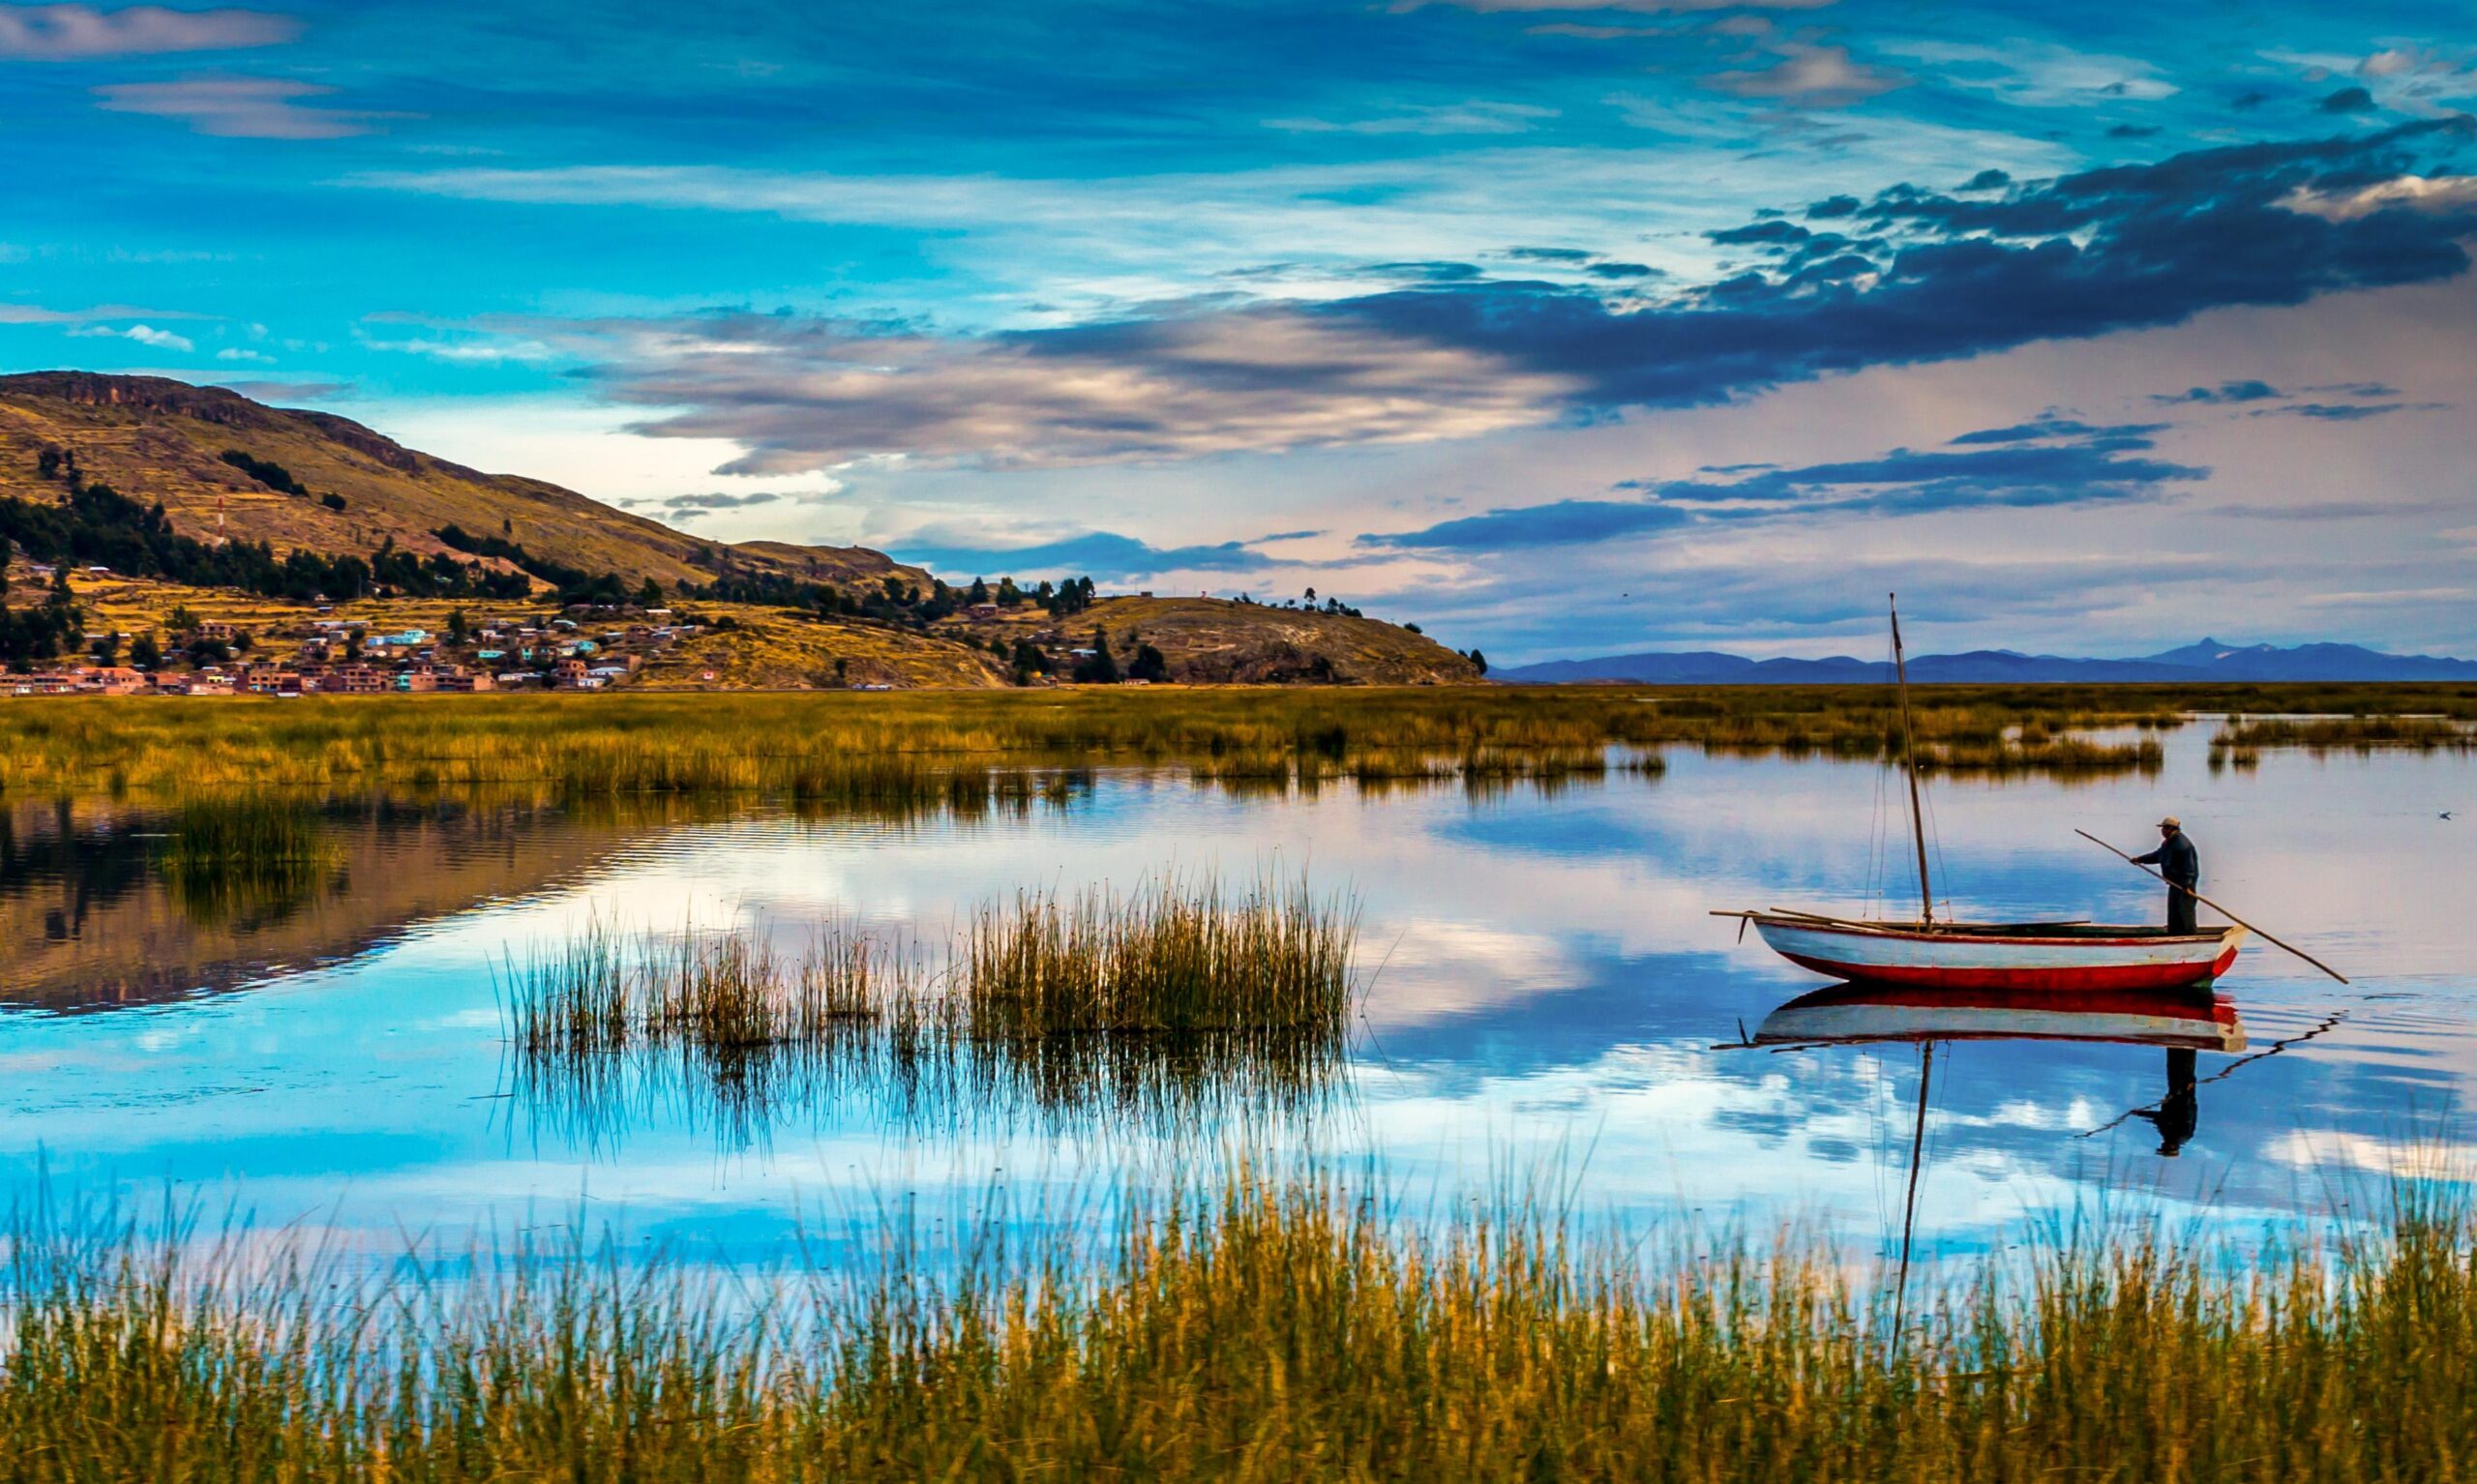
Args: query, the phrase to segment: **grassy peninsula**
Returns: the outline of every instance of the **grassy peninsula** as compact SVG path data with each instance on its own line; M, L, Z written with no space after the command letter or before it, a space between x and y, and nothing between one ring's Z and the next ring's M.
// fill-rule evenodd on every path
M1874 759L1896 756L1897 728L1882 687L1077 688L985 692L552 696L425 696L146 700L70 697L0 705L0 796L294 787L337 789L521 787L573 795L760 790L824 800L932 799L958 787L985 792L1006 771L1117 764L1179 765L1209 779L1285 782L1540 776L1605 770L1610 747L1649 752L1668 746ZM2158 766L2156 733L2208 712L2440 717L2456 727L2477 718L2477 689L2449 686L1932 687L1918 694L1920 750L1929 767L1963 773L2117 771ZM2432 734L2426 726L2346 728L2354 741L2392 735L2418 746ZM2311 730L2246 733L2271 743L2322 737Z

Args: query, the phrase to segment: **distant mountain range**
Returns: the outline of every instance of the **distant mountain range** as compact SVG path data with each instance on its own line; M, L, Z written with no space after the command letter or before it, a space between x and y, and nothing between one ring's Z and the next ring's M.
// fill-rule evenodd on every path
M2288 647L2262 644L2239 646L2207 639L2134 659L2100 659L2027 655L2004 649L1914 657L1907 665L1911 680L1922 683L2099 683L2261 681L2366 681L2477 680L2477 662L2434 656L2398 656L2351 644L2316 643ZM1490 678L1512 683L1629 682L1655 684L1850 684L1890 682L1892 663L1839 656L1817 660L1784 659L1755 660L1716 651L1644 653L1550 662L1493 670Z

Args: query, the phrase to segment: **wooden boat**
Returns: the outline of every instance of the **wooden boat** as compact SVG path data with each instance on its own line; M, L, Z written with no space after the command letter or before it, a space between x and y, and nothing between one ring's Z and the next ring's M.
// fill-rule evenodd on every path
M1776 909L1717 913L1752 924L1768 945L1795 964L1834 977L1956 993L1998 991L2036 993L2163 990L2209 984L2231 965L2250 930L2240 925L2179 935L2156 926L2093 924L2085 922L1995 923L1938 920L1930 881L1917 753L1895 602L1892 613L1892 633L1909 807L1921 897L1921 914L1915 921L1851 919Z
M2015 992L1947 993L1853 982L1811 992L1780 1006L1766 1017L1750 1038L1753 1046L1803 1046L2007 1039L2103 1042L2228 1054L2242 1053L2249 1043L2232 1001L2223 996L2156 992Z
M1906 924L1836 920L1794 913L1753 912L1743 914L1770 947L1794 964L1835 978L1955 992L2003 991L2063 994L2183 989L2211 982L2230 966L2249 932L2237 925L2192 935L2171 935L2163 928L2126 925L1962 923Z

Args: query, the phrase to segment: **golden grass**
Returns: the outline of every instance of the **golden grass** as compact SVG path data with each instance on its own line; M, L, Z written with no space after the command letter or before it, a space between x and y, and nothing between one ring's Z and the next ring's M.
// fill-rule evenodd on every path
M2477 727L2455 716L2375 714L2304 718L2288 717L2234 717L2221 727L2209 741L2214 753L2256 756L2263 747L2293 747L2314 752L2399 750L2465 752L2477 747Z
M854 1266L724 1273L581 1240L418 1256L372 1276L302 1241L230 1235L184 1246L161 1228L75 1210L20 1217L0 1291L0 1465L13 1479L381 1480L1355 1479L1956 1481L2092 1478L2163 1484L2465 1478L2477 1450L2477 1282L2468 1207L2407 1192L2387 1231L2278 1246L2253 1260L2129 1231L2031 1242L2032 1253L1924 1282L1895 1342L1880 1279L1790 1233L1767 1246L1653 1232L1578 1235L1538 1202L1509 1197L1418 1216L1367 1177L1241 1173L1127 1199L1116 1243L1011 1236L993 1208L941 1243L891 1217L852 1233L880 1254Z
M343 788L540 786L565 795L744 790L823 800L934 796L961 773L1124 763L1184 766L1204 777L1306 783L1341 775L1371 779L1582 775L1663 746L1882 760L1896 754L1883 688L1410 687L1333 690L1179 689L1004 692L550 696L419 696L213 700L63 697L0 701L0 793L224 790L256 787ZM2105 726L2161 728L2235 698L2263 709L2264 688L1929 688L1917 709L1922 753L1930 765L1956 772L2106 771L2154 766L2157 740L2095 741L2078 733ZM2291 709L2424 712L2477 705L2449 687L2300 688L2276 699Z

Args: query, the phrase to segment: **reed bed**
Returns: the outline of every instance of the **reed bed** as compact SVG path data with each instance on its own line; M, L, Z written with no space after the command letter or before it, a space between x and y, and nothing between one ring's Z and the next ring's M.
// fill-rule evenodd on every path
M2210 739L2212 754L2255 755L2264 747L2292 747L2315 752L2398 750L2468 752L2477 749L2477 726L2453 717L2419 715L2353 715L2333 717L2234 717L2221 727Z
M598 922L504 972L501 997L521 1102L589 1144L615 1142L637 1116L680 1108L734 1144L751 1143L789 1111L858 1100L909 1129L1032 1113L1056 1122L1136 1119L1155 1127L1208 1124L1207 1114L1306 1111L1339 1067L1353 991L1356 908L1313 896L1303 881L1226 893L1216 880L1164 877L1123 899L1094 890L1067 899L1034 892L977 912L938 959L900 941L838 924L820 933L803 956L787 960L752 935L729 933L635 939Z
M2031 1240L2029 1255L1921 1277L1896 1338L1883 1276L1793 1231L1766 1243L1661 1232L1579 1233L1539 1202L1508 1197L1417 1213L1369 1177L1240 1172L1127 1198L1112 1238L1016 1236L994 1209L939 1247L888 1217L855 1265L728 1272L582 1240L410 1256L375 1271L298 1239L204 1238L86 1212L21 1214L0 1282L0 1470L13 1479L338 1480L1370 1479L1915 1480L2370 1481L2464 1478L2477 1449L2477 1282L2467 1206L2405 1194L2386 1231L2290 1237L2253 1257L2161 1240L2141 1229Z
M1201 690L419 697L202 700L53 697L0 702L0 793L185 792L247 787L424 788L538 786L571 796L656 792L761 792L820 800L929 798L1011 770L994 788L1037 788L1045 770L1113 764L1182 765L1212 779L1464 777L1472 767L1573 773L1576 759L1616 748L1642 754L1672 745L1876 759L1896 756L1892 708L1883 687L1588 687ZM2114 727L2167 728L2198 710L2440 714L2477 719L2477 687L1926 687L1918 694L1921 748L1948 750L1948 766L2090 767L2110 759L2083 752L2047 756L2031 738Z

